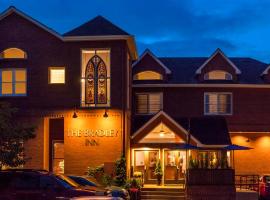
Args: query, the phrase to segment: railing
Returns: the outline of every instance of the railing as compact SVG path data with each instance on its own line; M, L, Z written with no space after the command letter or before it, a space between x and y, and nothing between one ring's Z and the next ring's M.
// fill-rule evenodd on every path
M235 186L237 189L244 190L249 190L258 191L259 187L259 175L235 175Z

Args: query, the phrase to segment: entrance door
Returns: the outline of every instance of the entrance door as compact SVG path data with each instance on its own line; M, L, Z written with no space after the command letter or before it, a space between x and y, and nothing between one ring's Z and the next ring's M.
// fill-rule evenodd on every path
M53 141L53 154L52 158L53 170L54 173L59 173L63 174L64 172L64 141Z
M184 181L186 170L186 151L172 150L164 150L164 183L167 184L174 184L181 183Z
M156 177L154 174L155 166L159 159L159 150L146 150L148 151L142 150L135 150L134 155L134 172L140 172L143 174L144 182L147 184L152 184L156 183Z

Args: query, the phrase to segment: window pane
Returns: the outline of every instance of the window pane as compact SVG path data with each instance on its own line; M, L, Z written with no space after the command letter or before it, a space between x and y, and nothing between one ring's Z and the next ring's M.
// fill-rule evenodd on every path
M136 95L136 112L139 113L147 113L148 109L147 110L148 105L147 107L148 101L148 96L145 94L140 94Z
M3 70L2 73L2 82L12 82L12 70Z
M15 93L18 94L26 94L26 83L16 83L15 86Z
M230 114L231 112L231 94L214 93L210 93L205 95L205 113L214 114Z
M26 53L20 49L16 48L11 48L7 49L1 53L1 58L26 58Z
M12 87L12 83L2 83L2 94L12 94L13 92Z
M134 80L162 80L162 75L156 72L152 71L143 71L145 72L136 73L138 74L134 75Z
M65 83L65 69L63 68L59 69L50 69L50 83Z
M161 108L161 95L159 94L150 94L149 97L149 113L153 113L158 112Z
M15 80L18 81L26 81L26 70L22 69L24 70L17 69L16 71L15 69Z

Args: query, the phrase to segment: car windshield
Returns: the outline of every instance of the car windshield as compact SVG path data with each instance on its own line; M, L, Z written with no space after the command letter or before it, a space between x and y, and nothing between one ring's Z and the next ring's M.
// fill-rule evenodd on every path
M60 175L56 175L56 177L59 183L63 186L68 189L72 188L76 188L80 186L79 185L71 179L64 175L58 174Z
M94 183L82 177L74 176L68 176L69 178L73 180L80 185L85 186L92 186L96 187L98 186Z

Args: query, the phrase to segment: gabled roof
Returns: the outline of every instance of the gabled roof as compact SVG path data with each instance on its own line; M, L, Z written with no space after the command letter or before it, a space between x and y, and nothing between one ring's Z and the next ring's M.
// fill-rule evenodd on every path
M198 146L213 145L227 145L231 144L231 140L227 126L227 123L225 118L221 116L213 116L193 117L189 118L185 117L174 117L170 116L162 111L153 116L134 116L132 123L132 128L131 139L135 138L137 134L138 134L147 126L151 123L162 114L168 117L181 127L187 133L188 128L190 133L199 143Z
M167 81L162 84L198 84L198 80L195 73L198 68L209 58L206 57L159 57L159 60L171 70L171 74ZM263 71L268 67L268 64L251 58L239 57L230 57L229 59L240 69L242 73L238 76L237 83L240 84L265 84L264 80L260 76ZM140 84L145 84L145 82L141 81ZM221 83L219 80L217 83ZM230 82L225 82L228 83Z
M67 36L96 36L115 35L129 35L129 34L111 22L102 16L97 16L91 20L66 33L62 35Z
M29 16L23 12L13 6L10 6L9 8L0 14L0 21L12 14L15 13L20 16L36 25L37 26L51 34L60 39L62 39L62 36L58 33L52 29L43 24Z
M176 134L183 133L187 136L188 135L188 131L179 124L176 121L163 111L159 111L158 113L149 120L142 125L144 126L139 127L138 130L137 130L131 135L131 139L134 139L140 135L140 133L154 122L158 121L156 120L160 121L162 118L167 120L177 128L178 132L176 132ZM191 136L191 140L195 142L197 143L195 144L201 145L201 142L198 140L192 135Z
M150 55L163 69L164 67L164 69L166 73L166 74L170 74L171 72L171 70L165 65L164 64L164 63L159 60L149 49L146 49L136 62L133 63L132 66L133 67L137 65L146 55Z
M218 48L203 64L196 70L196 74L200 74L203 68L218 54L219 54L232 66L235 70L236 74L241 74L241 72L236 65L232 62L231 61L221 50L221 49Z

